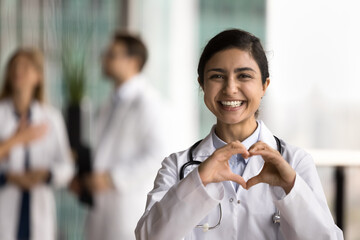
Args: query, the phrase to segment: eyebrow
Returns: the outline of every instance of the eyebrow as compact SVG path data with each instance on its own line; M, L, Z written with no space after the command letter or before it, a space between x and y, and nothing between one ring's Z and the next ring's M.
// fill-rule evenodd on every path
M244 67L242 68L236 68L234 72L236 73L246 71L250 71L255 72L255 70L249 67ZM220 68L211 68L213 69L209 69L207 72L213 71L217 72L226 73L226 71L224 69Z
M239 72L246 71L250 71L255 72L255 70L249 67L245 67L241 68L236 68L234 72L236 73Z

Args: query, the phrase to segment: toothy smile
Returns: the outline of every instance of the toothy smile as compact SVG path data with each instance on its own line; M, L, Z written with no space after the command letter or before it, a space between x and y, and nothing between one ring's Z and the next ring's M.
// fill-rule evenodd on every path
M243 101L220 101L220 102L223 106L230 107L239 107L245 102Z

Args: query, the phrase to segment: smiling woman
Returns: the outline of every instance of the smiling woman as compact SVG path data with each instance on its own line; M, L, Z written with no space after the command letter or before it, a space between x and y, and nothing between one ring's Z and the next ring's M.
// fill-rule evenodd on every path
M342 231L336 226L330 213L312 157L302 149L290 145L274 136L262 121L257 120L256 115L262 99L270 83L266 56L258 38L245 31L234 29L221 32L209 41L200 58L198 69L198 81L204 92L204 101L209 110L215 115L217 121L208 136L185 151L173 154L164 160L156 178L153 190L149 193L146 211L136 227L136 239L219 239L223 238L242 239L343 239ZM200 165L190 170L183 169L191 165Z
M255 114L260 105L261 99L264 95L270 81L267 77L263 84L261 77L261 72L256 62L248 52L236 48L232 48L215 53L207 63L205 67L205 80L201 86L204 92L204 100L206 105L209 109L217 118L217 127L221 127L223 124L233 124L241 122L243 126L242 129L246 129L251 132L246 133L239 139L230 139L227 141L240 140L244 140L250 133L254 131L256 127Z

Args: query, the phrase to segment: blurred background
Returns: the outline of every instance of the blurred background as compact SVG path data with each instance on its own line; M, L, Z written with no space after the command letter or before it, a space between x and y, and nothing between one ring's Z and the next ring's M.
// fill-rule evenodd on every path
M115 30L129 30L140 35L148 46L150 57L144 72L171 110L176 130L169 138L172 143L170 152L183 150L208 133L215 120L203 103L202 94L197 84L197 62L202 49L208 40L220 31L230 28L241 28L254 34L261 39L267 52L270 65L271 84L261 109L261 117L275 135L293 144L303 147L313 154L333 216L342 228L347 239L360 239L360 161L359 157L360 141L359 133L360 107L360 77L358 71L360 64L360 30L356 27L360 20L360 5L359 1L345 0L340 1L326 0L311 1L261 0L47 0L0 0L0 73L3 77L5 63L18 46L34 46L43 50L46 58L46 79L49 102L63 111L65 118L69 112L69 106L78 105L83 119L80 124L82 141L91 146L94 137L91 116L112 90L110 84L103 76L101 70L101 55ZM57 190L56 195L59 239L83 239L84 218L87 209L79 204L75 198L65 190Z

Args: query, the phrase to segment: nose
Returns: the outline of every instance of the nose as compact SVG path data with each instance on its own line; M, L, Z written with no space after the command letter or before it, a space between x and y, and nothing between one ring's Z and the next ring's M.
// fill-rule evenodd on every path
M231 75L224 83L223 93L230 96L231 95L235 94L239 91L238 87L239 87L237 82L235 78L235 76Z

